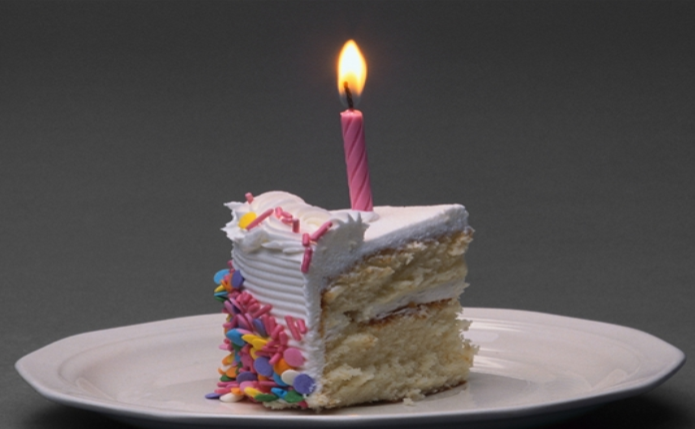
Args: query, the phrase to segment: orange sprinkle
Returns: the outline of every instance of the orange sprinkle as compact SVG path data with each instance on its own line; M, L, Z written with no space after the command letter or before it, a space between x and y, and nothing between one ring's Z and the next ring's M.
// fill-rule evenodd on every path
M281 374L287 370L292 368L285 360L284 358L280 358L278 362L274 365L273 364L273 368L276 373L281 375Z
M230 378L235 379L237 375L236 372L236 367L230 367L225 373L226 376Z

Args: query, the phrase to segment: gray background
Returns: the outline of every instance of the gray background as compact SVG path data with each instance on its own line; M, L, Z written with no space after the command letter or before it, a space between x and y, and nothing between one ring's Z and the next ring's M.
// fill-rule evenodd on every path
M218 311L211 276L228 261L230 246L220 229L230 217L222 202L241 199L245 193L279 189L295 192L311 203L333 209L348 206L334 65L341 45L351 37L359 43L369 63L369 78L360 106L365 118L375 204L408 205L459 202L467 205L477 234L469 255L471 288L465 292L465 305L533 310L627 325L654 334L693 355L695 192L695 2L540 2L536 1L408 2L1 2L0 7L0 359L0 428L117 428L122 426L99 415L55 405L36 394L17 374L12 365L21 356L65 336L103 328ZM695 428L695 372L688 363L673 378L648 394L615 403L553 428Z

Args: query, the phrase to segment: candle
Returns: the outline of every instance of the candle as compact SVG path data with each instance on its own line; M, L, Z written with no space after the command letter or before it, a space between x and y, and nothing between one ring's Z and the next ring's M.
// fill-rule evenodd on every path
M367 70L365 61L354 41L350 40L344 46L341 52L338 67L338 88L342 98L347 102L348 109L341 113L341 122L351 204L352 210L373 211L373 206L364 133L364 123L362 113L354 108L356 98L360 95L365 83Z

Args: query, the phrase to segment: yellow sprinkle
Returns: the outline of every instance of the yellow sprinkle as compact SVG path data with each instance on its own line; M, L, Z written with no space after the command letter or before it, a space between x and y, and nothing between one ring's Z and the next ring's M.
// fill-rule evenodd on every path
M221 292L226 290L223 284L221 284L214 290L214 294L215 293Z
M254 221L257 217L256 213L252 212L249 212L244 215L243 215L239 221L238 226L243 229L245 229L250 223Z
M252 347L249 351L249 353L252 359L256 360L258 357L256 353L257 350L253 348Z
M262 393L258 390L252 387L248 387L244 389L244 393L249 396L254 397Z

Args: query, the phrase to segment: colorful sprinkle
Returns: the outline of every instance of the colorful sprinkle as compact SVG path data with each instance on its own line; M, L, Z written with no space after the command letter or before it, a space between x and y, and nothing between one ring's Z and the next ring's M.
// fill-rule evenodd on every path
M312 257L313 251L310 247L306 247L301 267L301 271L302 273L306 273L308 272Z
M213 279L215 284L220 284L223 280L226 274L227 275L229 273L229 269L224 269L219 271L215 274Z
M253 322L253 326L258 333L263 337L268 337L268 336L264 323L261 319L257 318L254 318L252 324Z
M244 382L255 381L259 378L257 376L255 373L248 371L244 371L246 372L241 372L237 375L236 380L236 381L240 383Z
M293 367L299 367L303 364L305 360L303 355L301 351L296 348L291 347L284 350L283 357L288 364Z
M237 270L233 272L232 279L232 286L236 289L237 289L241 288L243 284L245 279L244 278L240 271Z
M254 368L257 372L257 373L266 377L272 377L274 372L273 367L269 362L268 358L263 356L259 356L254 362Z
M256 213L254 212L249 212L247 213L241 217L238 223L239 228L246 229L248 229L248 227L257 217Z
M268 209L249 223L246 227L247 230L250 230L259 224L264 220L273 214L273 209Z
M241 401L244 397L243 395L233 394L235 393L230 392L220 397L219 400L223 402L230 403Z
M291 404L294 403L298 403L304 400L303 396L294 391L288 391L286 395L282 399Z
M315 382L311 377L303 373L296 376L292 385L298 393L307 395L313 392L315 386Z
M205 398L208 399L218 399L222 396L218 393L212 392L214 393L209 393L205 395Z
M318 241L327 231L332 225L332 222L328 221L320 226L319 229L314 232L310 237L311 241Z
M247 201L249 204L253 202L254 198L252 194L253 193L247 192L245 195L245 197Z
M300 373L297 371L290 369L288 369L281 374L281 379L284 383L288 385L293 386L295 379Z

